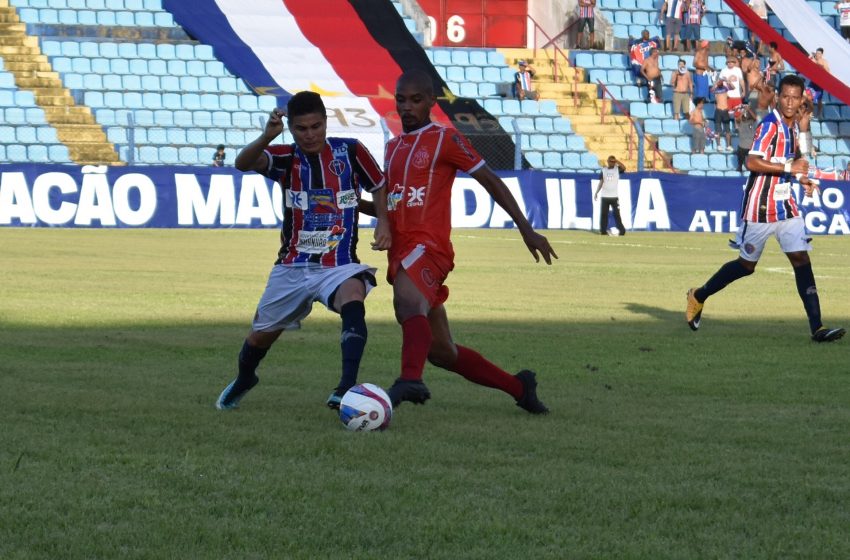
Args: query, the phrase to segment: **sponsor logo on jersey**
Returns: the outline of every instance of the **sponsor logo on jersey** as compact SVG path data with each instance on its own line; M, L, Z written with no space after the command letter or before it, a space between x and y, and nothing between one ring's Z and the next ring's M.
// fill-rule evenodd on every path
M346 229L338 225L334 225L328 233L326 248L326 252L334 250L338 246L339 242L343 239Z
M339 208L349 208L356 207L358 202L356 191L352 189L341 191L336 194L336 203Z
M348 145L344 143L333 148L333 154L335 158L343 157L347 157L348 153Z
M389 211L395 211L402 200L405 188L403 185L396 184L392 188L387 194L387 206Z
M426 186L418 187L414 187L409 187L408 197L406 205L407 207L411 207L424 206L424 198L425 194Z
M302 191L293 191L289 189L286 189L286 199L285 203L287 207L294 208L298 208L302 210L308 210L308 203L306 193Z
M308 192L309 210L311 212L336 212L337 210L333 193L331 189L316 189Z
M329 248L328 246L330 231L310 231L300 230L298 233L298 240L296 244L296 249L299 253L316 254L322 254L328 252Z

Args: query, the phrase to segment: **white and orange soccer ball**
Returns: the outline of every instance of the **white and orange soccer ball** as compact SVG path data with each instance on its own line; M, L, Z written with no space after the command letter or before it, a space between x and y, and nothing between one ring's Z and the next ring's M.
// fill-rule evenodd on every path
M347 429L354 431L366 431L383 430L387 428L392 418L392 405L389 397L383 389L371 383L361 383L348 390L342 398L340 404L339 413L340 419Z

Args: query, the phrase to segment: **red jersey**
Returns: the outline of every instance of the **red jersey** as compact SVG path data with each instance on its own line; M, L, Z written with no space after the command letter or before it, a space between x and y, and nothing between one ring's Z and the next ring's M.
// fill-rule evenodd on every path
M457 171L472 173L484 165L485 161L458 131L431 122L426 126L410 133L404 133L388 142L385 154L385 174L387 187L388 215L393 241L389 256L390 260L409 251L419 244L423 244L430 250L453 260L453 251L450 239L451 223L451 190Z

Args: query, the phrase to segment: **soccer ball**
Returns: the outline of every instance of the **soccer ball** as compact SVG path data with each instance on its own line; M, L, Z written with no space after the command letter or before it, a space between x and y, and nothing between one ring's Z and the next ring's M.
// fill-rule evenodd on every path
M392 418L392 405L389 397L383 389L371 383L363 383L350 388L341 399L339 411L340 419L347 429L354 431L364 431L383 430L387 428Z

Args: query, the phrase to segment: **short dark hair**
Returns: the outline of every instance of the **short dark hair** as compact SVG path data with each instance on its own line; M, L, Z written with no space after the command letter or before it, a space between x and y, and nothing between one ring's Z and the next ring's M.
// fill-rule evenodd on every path
M778 47L777 43L775 42L770 42L768 46L774 49L777 49Z
M319 113L326 118L326 108L319 94L311 91L301 91L292 96L287 103L287 119L290 120L296 117L308 114Z
M705 98L701 97L697 97L693 99L693 102L695 106L705 102Z
M778 90L780 94L784 86L797 87L800 89L801 95L805 90L805 83L802 78L796 75L792 74L788 74L781 79Z
M223 144L219 144L216 149L218 150L222 150L226 148L225 147Z
M432 77L429 73L421 69L411 69L413 70L408 70L401 74L397 81L397 86L402 84L411 85L419 89L424 94L428 96L433 96L435 91L434 84Z

